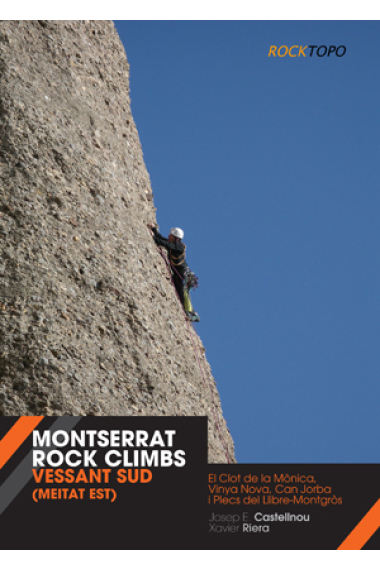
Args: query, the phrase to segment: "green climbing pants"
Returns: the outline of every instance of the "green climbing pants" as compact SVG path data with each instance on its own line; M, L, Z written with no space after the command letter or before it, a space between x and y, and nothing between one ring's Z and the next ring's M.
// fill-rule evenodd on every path
M184 287L183 292L184 304L184 308L186 312L193 312L193 309L190 298L190 295L186 287L185 289Z

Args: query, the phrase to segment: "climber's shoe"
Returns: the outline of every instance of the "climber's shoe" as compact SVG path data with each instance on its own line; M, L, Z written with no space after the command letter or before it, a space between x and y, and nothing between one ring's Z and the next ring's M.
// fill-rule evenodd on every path
M199 322L200 320L200 318L198 314L194 311L191 312L187 311L186 310L186 314L189 321L195 322Z

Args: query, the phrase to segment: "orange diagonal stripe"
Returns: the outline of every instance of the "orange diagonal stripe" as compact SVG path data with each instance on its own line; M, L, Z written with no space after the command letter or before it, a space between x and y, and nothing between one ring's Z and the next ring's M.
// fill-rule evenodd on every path
M45 416L21 416L0 442L0 470L10 458L22 444L39 423L40 423Z
M338 550L360 550L376 531L380 526L380 498L368 512L338 548Z

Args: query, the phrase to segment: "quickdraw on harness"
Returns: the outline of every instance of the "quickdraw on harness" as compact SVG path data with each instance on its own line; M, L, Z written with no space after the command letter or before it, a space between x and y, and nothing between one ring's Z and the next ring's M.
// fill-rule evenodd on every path
M189 269L188 268L185 272L183 280L183 284L186 289L190 292L193 289L198 288L199 284L198 285L199 278Z

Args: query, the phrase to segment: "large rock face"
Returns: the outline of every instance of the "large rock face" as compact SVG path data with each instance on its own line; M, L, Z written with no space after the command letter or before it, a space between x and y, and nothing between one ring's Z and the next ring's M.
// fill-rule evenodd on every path
M150 179L144 164L140 143L129 105L128 65L124 49L111 21L3 21L0 27L0 415L207 415L209 419L209 459L213 462L234 462L233 443L221 411L219 396L200 340L190 324L186 322L164 261L147 230L146 224L156 220Z

